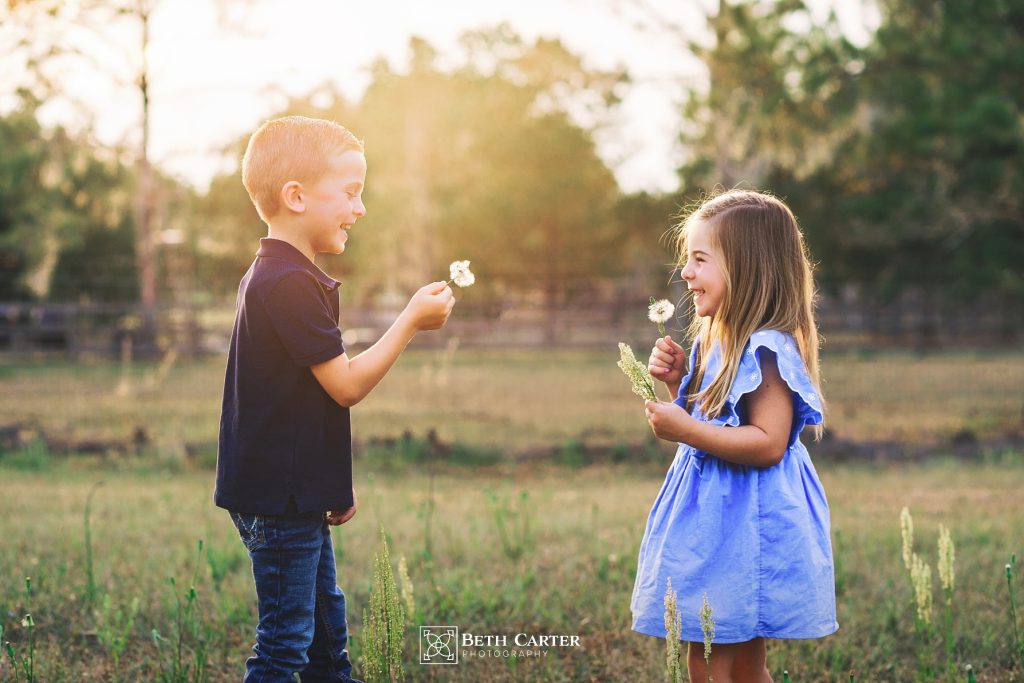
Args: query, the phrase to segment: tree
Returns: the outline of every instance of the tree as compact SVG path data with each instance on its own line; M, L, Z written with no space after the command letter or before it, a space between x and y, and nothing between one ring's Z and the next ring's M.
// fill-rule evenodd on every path
M115 292L105 286L114 272L134 276L134 268L124 269L124 259L133 257L132 244L122 238L130 232L131 173L116 156L95 148L88 142L60 128L44 130L35 116L40 103L24 91L20 106L0 120L0 264L0 300L16 300L49 297L61 292L60 298L115 298L136 292L134 284ZM74 253L73 267L80 275L60 272ZM109 250L95 251L100 242L106 244ZM91 251L95 260L82 258ZM102 274L105 282L97 282L97 274Z
M845 40L833 16L820 25L808 24L809 10L801 0L772 4L756 1L722 4L708 22L715 37L711 46L694 48L709 68L710 90L689 100L685 112L690 161L680 170L686 192L695 197L719 184L730 187L740 182L784 196L801 219L827 288L854 283L878 305L908 290L919 292L925 309L920 335L924 342L936 336L929 314L952 302L997 301L1008 311L1020 310L1024 299L1024 217L1021 206L1024 142L1021 89L1014 76L1024 61L1024 5L1018 0L980 5L963 0L890 0L880 3L881 24L866 46L858 49ZM1019 314L1005 317L1010 328L1021 324Z
M480 276L476 289L491 294L510 291L533 292L554 311L590 282L615 270L615 245L630 238L615 221L613 211L619 193L612 174L596 154L591 131L575 122L566 109L577 107L596 126L603 110L613 107L623 75L591 73L556 40L526 44L504 27L465 36L465 60L451 71L438 68L432 46L414 38L409 65L402 73L379 61L373 69L373 79L361 101L351 105L326 88L314 100L329 100L327 107L312 107L312 97L292 104L285 113L302 113L337 119L365 140L369 171L364 198L369 214L355 226L344 260L324 259L326 266L339 274L358 272L359 293L346 292L353 296L397 297L432 279L446 279L450 261L469 258ZM249 244L243 253L251 260L254 213L243 205L238 175L214 182L206 202L210 224L247 236L243 239L225 238L225 243ZM217 207L232 207L241 220L215 218Z
M876 283L891 291L907 281L918 283L933 300L940 296L972 302L984 291L1011 302L1024 303L1024 117L1024 95L1015 76L1024 60L1024 2L974 4L965 0L926 2L919 0L891 0L882 4L883 22L865 53L861 90L861 127L838 151L832 183L838 190L833 206L847 216L847 248L884 259L884 268L876 268Z

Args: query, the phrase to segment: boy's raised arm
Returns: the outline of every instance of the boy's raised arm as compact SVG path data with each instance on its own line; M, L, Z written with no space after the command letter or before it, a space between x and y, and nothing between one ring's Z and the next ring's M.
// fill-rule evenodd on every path
M417 332L438 329L447 321L455 302L452 291L445 282L434 282L419 289L393 324L375 344L351 359L344 353L330 360L311 366L314 376L332 399L342 406L350 407L361 401L384 377Z

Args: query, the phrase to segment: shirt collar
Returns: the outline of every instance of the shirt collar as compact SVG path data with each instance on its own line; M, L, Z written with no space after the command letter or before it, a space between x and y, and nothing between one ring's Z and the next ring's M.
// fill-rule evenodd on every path
M323 287L329 291L336 289L341 283L335 280L326 274L294 246L282 240L266 237L260 239L260 247L256 254L257 257L266 257L279 258L302 268L314 276Z

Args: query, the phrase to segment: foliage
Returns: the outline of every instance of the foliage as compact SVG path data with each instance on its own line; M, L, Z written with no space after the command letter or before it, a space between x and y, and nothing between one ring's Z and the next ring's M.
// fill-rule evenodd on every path
M1024 129L1021 125L1022 92L1012 77L1024 59L1023 6L1019 1L978 5L967 0L890 0L880 3L881 24L864 47L853 46L845 37L834 14L816 24L809 3L799 0L774 3L754 0L722 4L707 21L715 38L710 46L692 46L709 71L710 89L686 102L684 142L691 153L680 173L687 196L696 197L715 186L753 185L783 195L801 220L826 288L859 284L870 299L881 303L910 288L920 290L926 315L945 297L968 302L986 292L1011 307L1024 301L1024 169ZM937 334L924 323L923 335Z
M539 40L529 45L504 26L463 35L463 63L448 69L438 66L434 49L422 39L412 40L410 61L402 73L380 60L371 71L373 79L361 101L349 104L330 86L292 102L284 113L316 116L338 120L364 139L370 169L364 199L369 211L354 230L344 258L324 257L325 266L340 278L355 274L353 298L360 300L375 296L395 296L442 276L455 254L479 264L484 297L507 291L534 292L550 306L566 300L616 268L615 242L622 237L613 213L618 192L613 176L597 155L591 131L615 103L623 74L592 71L557 41ZM199 210L209 230L201 244L238 276L249 263L257 237L264 231L235 172L215 179ZM584 103L588 126L568 114ZM244 140L235 148L240 156Z

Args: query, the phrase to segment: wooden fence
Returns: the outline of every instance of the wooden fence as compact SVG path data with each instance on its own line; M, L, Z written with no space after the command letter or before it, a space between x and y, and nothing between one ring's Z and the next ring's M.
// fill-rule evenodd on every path
M234 312L233 307L162 307L149 312L136 305L37 303L0 303L0 354L8 356L118 357L127 351L140 357L161 355L172 348L182 355L222 354L227 348ZM907 292L895 301L881 305L851 295L820 298L817 316L829 348L883 345L925 349L958 346L1014 347L1024 341L1024 312L1004 302L984 298L968 306L926 300L921 293ZM419 336L416 346L443 346L455 339L464 347L613 347L618 340L643 345L651 339L654 326L646 318L646 301L638 296L618 295L548 309L531 301L461 302L449 323L439 333ZM377 339L401 309L353 307L343 307L341 326L349 348L362 348ZM147 317L155 322L146 326Z

